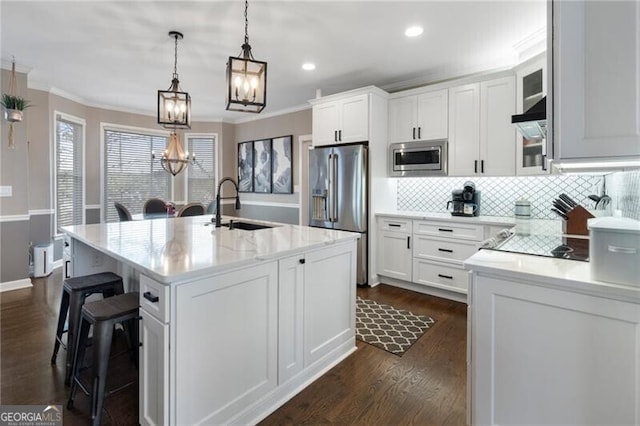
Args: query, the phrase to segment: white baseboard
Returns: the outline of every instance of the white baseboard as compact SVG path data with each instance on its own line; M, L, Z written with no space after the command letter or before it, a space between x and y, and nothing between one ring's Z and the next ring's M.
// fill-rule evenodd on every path
M31 278L26 278L22 279L13 281L0 283L0 292L15 290L19 289L32 287Z

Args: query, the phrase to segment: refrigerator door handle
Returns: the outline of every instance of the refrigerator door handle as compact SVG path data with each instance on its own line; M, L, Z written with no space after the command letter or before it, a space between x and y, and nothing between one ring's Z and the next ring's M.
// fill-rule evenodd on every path
M334 192L333 171L333 154L329 154L328 159L328 180L329 178L328 186L327 209L328 210L327 217L330 222L334 221L333 220L333 197Z
M339 221L338 216L338 154L333 154L333 173L332 177L333 183L332 182L333 189L332 212L332 220L335 222Z

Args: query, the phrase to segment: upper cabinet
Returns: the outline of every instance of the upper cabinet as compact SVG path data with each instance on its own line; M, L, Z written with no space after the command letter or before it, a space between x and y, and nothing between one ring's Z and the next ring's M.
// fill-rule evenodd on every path
M526 63L516 68L516 114L521 114L525 112L546 96L547 92L547 80L546 55L542 53L542 56L532 61ZM549 169L545 163L546 150L544 145L547 141L536 139L528 139L517 132L516 155L516 174L520 176L527 175L534 175L549 174Z
M553 160L562 163L604 161L640 160L640 1L581 1L553 1L549 21L552 29L553 67Z
M315 146L368 141L369 137L369 94L357 94L359 95L348 96L324 102L319 102L313 106L312 121L313 145Z
M449 176L515 176L515 167L516 133L515 128L511 123L511 116L516 112L515 97L515 79L512 75L483 82L463 85L449 89Z
M400 97L389 100L389 121L388 125L389 135L389 143L444 139L448 138L448 89L443 89L424 93Z

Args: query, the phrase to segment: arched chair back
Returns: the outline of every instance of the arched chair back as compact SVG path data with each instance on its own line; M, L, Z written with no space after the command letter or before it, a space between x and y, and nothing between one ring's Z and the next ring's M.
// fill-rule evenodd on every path
M181 208L177 215L179 217L192 216L196 216L203 215L205 211L203 205L199 203L189 203Z
M132 217L128 209L123 205L117 202L114 202L114 206L118 214L120 222L121 221L131 221Z
M164 200L157 198L149 198L145 203L143 209L143 213L145 216L149 214L153 214L157 215L159 213L165 213L166 215L167 210L166 203Z
M208 205L206 209L206 214L215 214L216 212L216 201L214 198Z

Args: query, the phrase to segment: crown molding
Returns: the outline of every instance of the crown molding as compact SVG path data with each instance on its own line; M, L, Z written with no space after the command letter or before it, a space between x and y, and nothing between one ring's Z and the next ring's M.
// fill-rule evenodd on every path
M311 105L302 104L289 108L282 109L280 110L258 115L253 115L245 118L241 118L234 121L233 120L233 124L240 124L259 120L274 117L292 113L306 110L311 109Z

